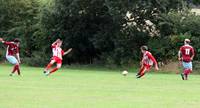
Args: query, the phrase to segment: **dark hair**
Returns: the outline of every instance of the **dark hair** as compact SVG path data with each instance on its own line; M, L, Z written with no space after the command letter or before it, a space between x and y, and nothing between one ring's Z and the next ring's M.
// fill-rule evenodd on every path
M148 49L149 48L145 45L144 45L140 47L142 48L140 49L147 51Z
M190 40L189 39L185 39L185 42L188 44L190 44Z
M184 41L188 44L190 44L190 42L188 41Z
M184 41L188 44L190 44L190 41Z
M12 41L16 42L20 42L21 41L17 38L16 38Z

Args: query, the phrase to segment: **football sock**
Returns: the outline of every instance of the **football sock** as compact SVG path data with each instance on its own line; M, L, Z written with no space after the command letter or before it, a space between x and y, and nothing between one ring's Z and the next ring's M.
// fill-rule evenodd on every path
M16 67L18 69L16 69L18 73L18 75L22 74L20 72L20 68L18 64Z
M184 73L181 73L181 76L182 80L185 80L185 78L184 75L185 77Z
M50 62L45 69L46 70L50 69L52 65Z
M141 73L137 78L140 78L145 75L145 73Z
M145 75L145 67L142 67L139 72L138 75L138 77L136 78L140 78Z
M17 69L17 66L19 65L15 65L13 68L12 74L13 72L14 74Z
M51 71L49 72L52 73L53 73L59 69L57 67L55 68Z
M190 69L185 69L184 72L185 77L186 81L188 79L188 75L193 71Z

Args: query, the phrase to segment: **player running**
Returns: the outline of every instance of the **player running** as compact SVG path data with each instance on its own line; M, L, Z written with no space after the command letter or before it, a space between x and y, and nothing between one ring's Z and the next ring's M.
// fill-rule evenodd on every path
M20 42L18 38L17 40L17 38L12 41L8 42L9 41L5 41L1 38L0 37L0 42L1 42L7 46L6 57L6 58L10 63L14 65L13 71L11 72L10 76L14 76L13 75L17 70L18 75L20 75L20 62L21 64L19 53L19 48Z
M141 51L143 54L142 61L140 62L141 66L140 71L137 73L136 77L139 78L140 78L145 75L145 73L149 71L153 64L155 65L155 69L158 70L159 70L157 62L153 55L148 51L148 47L147 46L143 46L141 47Z
M59 69L60 67L61 69L62 63L62 56L63 56L69 53L70 51L71 53L72 48L69 49L65 52L63 51L61 47L62 43L63 42L59 39L58 39L52 44L51 48L52 46L53 57L52 57L50 62L46 67L44 70L45 75L47 75L47 76L53 73ZM57 67L53 68L51 71L49 70L51 67L55 62L57 63Z
M182 62L183 69L183 73L181 73L181 76L183 80L187 80L188 79L188 75L192 72L192 61L195 55L194 50L194 48L190 45L188 44L190 44L190 40L189 39L185 39L184 41L184 45L180 47L180 49L178 53L178 58L180 62Z

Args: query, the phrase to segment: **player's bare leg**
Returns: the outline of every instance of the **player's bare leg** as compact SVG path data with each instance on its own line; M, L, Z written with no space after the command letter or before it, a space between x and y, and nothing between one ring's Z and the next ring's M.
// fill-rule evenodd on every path
M51 61L46 67L44 70L45 75L46 73L49 74L49 70L55 62L55 60L51 60Z
M181 74L182 81L183 80L185 80L185 76L184 73L185 69L181 70L183 71Z
M140 78L145 75L146 69L146 67L145 66L141 67L141 68L137 76L137 78Z
M59 64L58 62L57 67L53 68L50 72L49 74L51 74L55 72L59 69L61 68L62 64Z
M10 76L14 76L13 75L17 70L18 75L20 75L20 70L18 62L17 64L15 64L11 73Z
M182 80L185 80L185 76L184 73L181 73L181 76Z
M140 76L141 73L144 68L144 66L142 64L139 71L136 75L136 77Z
M16 65L14 65L12 72L11 71L10 76L13 76L14 72L15 74L16 69Z

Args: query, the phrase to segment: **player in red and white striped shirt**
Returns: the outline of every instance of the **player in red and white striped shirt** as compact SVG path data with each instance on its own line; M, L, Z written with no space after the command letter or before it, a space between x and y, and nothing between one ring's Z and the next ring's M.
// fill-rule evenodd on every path
M62 64L62 56L63 56L69 53L69 51L70 53L72 49L71 47L68 51L64 52L61 47L62 43L63 42L59 39L58 39L52 44L51 48L52 46L53 57L52 57L50 62L46 67L44 71L45 74L48 75L55 72L56 71L60 68L61 68ZM50 72L49 70L54 63L57 63L57 67L53 68Z
M141 51L143 54L142 60L140 64L141 64L141 66L140 70L137 74L136 77L139 78L140 78L145 75L146 72L150 70L150 69L153 65L154 64L155 65L155 69L158 70L159 70L158 65L156 60L153 56L148 50L148 47L146 46L142 46L141 49Z

